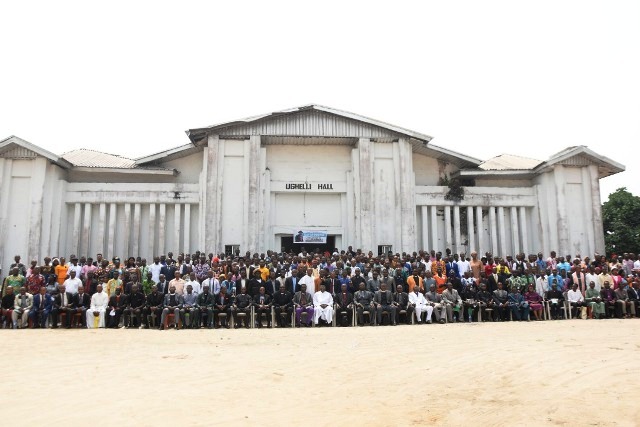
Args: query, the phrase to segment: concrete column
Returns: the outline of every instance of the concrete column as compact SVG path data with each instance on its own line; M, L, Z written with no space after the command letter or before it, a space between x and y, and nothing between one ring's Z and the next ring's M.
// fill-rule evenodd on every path
M159 207L158 226L157 228L158 232L158 254L166 254L167 252L165 247L166 241L166 203L161 203Z
M498 233L496 221L496 208L490 205L488 209L489 213L490 233L491 240L492 256L498 256Z
M528 228L528 224L526 212L526 207L519 207L519 217L522 236L522 251L527 255L534 252L530 246L529 248Z
M132 249L132 256L136 257L141 256L139 244L140 240L141 213L141 204L137 202L134 206L133 218Z
M510 212L511 227L512 241L512 254L515 260L515 255L521 251L520 246L519 232L518 219L518 214L517 207L511 207Z
M566 207L565 180L564 175L564 165L556 165L553 172L555 185L556 200L555 207L557 211L557 220L555 229L557 233L559 246L556 250L559 256L563 256L567 254L570 247L569 237L568 222Z
M260 210L260 199L259 195L260 187L260 156L261 152L260 147L262 138L258 135L252 135L246 143L248 144L248 187L248 198L246 203L248 214L248 222L246 223L247 231L247 250L254 252L258 250L258 246L260 230L261 219L259 214Z
M497 217L498 223L499 248L499 252L501 257L503 257L507 255L506 241L505 216L504 207L500 206L498 209Z
M459 253L462 247L461 236L460 212L460 207L457 205L453 205L453 219L454 237L455 243L453 246L453 253Z
M263 174L264 186L264 191L263 202L264 210L262 226L263 240L263 246L261 250L273 248L273 234L270 221L271 215L271 189L270 185L271 181L270 170L265 169ZM343 230L346 226L346 207L343 202L342 207L342 222ZM266 149L264 156L266 159ZM343 193L342 197L344 197Z
M74 215L72 236L72 240L71 245L69 245L70 254L75 254L78 256L79 243L80 239L81 227L81 217L82 205L79 203L74 203Z
M603 224L601 206L601 199L599 181L598 167L595 165L589 165L589 172L591 188L593 227L595 239L595 245L594 252L601 254L605 254L605 245ZM593 254L587 254L592 258L593 258ZM581 254L583 257L588 255Z
M466 253L468 255L476 249L474 230L474 210L472 206L467 206L467 225L468 245Z
M42 231L43 201L46 171L48 161L44 158L38 157L32 161L32 170L30 182L31 186L30 191L30 201L28 242L26 263L33 259L41 260L40 251L40 242Z
M480 259L484 254L486 252L486 248L484 240L483 218L482 213L482 206L477 206L475 210L476 212L477 237L477 251Z
M92 207L91 203L85 203L84 208L84 217L82 225L82 233L81 244L77 255L79 257L83 255L89 256L93 255L90 251L91 220L92 216Z
M582 253L580 254L583 258L588 255L592 259L595 251L595 236L596 234L594 226L594 214L591 195L592 191L592 183L588 166L581 169L583 196L583 208L585 213L584 218L584 225L586 232L586 247L581 248Z
M0 158L0 216L3 220L0 223L0 242L5 242L7 237L8 217L8 211L10 204L9 200L10 194L10 188L12 164L12 159L8 159ZM16 254L5 254L5 245L0 243L0 260L3 273L6 273L11 263L13 263L13 256Z
M181 226L181 204L177 203L174 206L174 242L173 246L176 252L180 252L180 248Z
M426 251L430 251L429 244L429 225L428 218L429 206L421 206L421 213L422 221L421 219L422 231L422 249Z
M104 202L99 204L98 236L96 244L97 248L97 253L100 253L104 255L106 251L105 246L105 237L106 215L106 205Z
M115 239L114 241L115 233L119 230L116 230L116 226L117 206L115 203L109 203L109 224L107 232L108 239L108 253L102 255L105 255L104 258L110 260L115 256Z
M185 253L190 253L190 229L191 205L188 203L184 205L184 227L183 238L184 242L183 245L183 249Z
M122 247L123 254L119 255L123 258L131 256L131 236L132 238L131 229L131 203L124 203L124 220L122 236L124 241Z
M400 182L401 234L401 246L400 250L409 252L415 250L417 246L416 213L415 194L415 179L413 171L412 152L412 146L406 139L400 138L398 142L401 179Z
M437 229L438 225L437 210L437 206L433 205L430 208L431 231L432 239L432 247L428 249L430 250L432 249L437 251L439 250L438 245L438 233Z
M450 206L444 206L444 216L445 238L443 254L447 248L451 249L452 243L452 237L451 214L451 210Z
M360 239L359 246L363 251L374 250L373 245L373 199L374 195L373 186L373 144L369 138L360 138L358 144L359 172L359 188L354 191L359 192L360 206L359 210L360 224Z
M149 209L149 254L153 257L159 254L155 250L156 225L156 204L151 202Z
M211 252L217 252L220 238L217 225L219 221L218 208L217 185L220 180L218 164L219 158L224 153L219 153L219 139L218 135L209 135L207 145L206 172L205 181L206 189L204 197L204 202L201 206L201 210L204 214L204 233L205 247L203 249L206 253ZM164 231L163 204L161 204L161 222L159 225L159 234L162 238L159 250L164 254Z

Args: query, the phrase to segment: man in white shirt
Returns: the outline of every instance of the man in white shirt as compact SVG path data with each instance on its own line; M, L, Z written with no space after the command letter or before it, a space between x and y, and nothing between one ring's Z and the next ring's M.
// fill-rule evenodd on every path
M75 270L76 274L76 278L80 279L82 271L82 266L78 264L78 260L77 256L73 255L71 255L70 264L68 265L69 269L68 270L68 274L72 273L70 272Z
M599 277L594 271L592 267L591 267L586 274L586 282L590 284L592 282L593 282L597 291L600 292L601 288L601 283L600 285Z
M426 300L423 294L419 290L416 285L413 292L408 293L409 299L409 303L413 306L415 315L417 320L417 323L420 324L422 320L422 313L426 313L426 323L431 323L431 318L433 310L433 306L429 305Z
M571 306L572 314L573 318L577 318L579 310L584 304L584 298L582 292L578 288L578 284L574 283L571 290L567 291L567 299Z
M460 276L460 277L464 277L465 272L470 272L471 269L470 262L466 260L465 254L461 252L460 256L460 260L457 263Z
M306 285L307 292L314 296L315 292L315 280L313 277L313 269L309 268L306 272L306 275L297 282L301 285L304 284Z
M72 295L78 292L78 287L82 285L82 283L80 279L79 279L77 275L76 270L69 270L70 274L70 276L63 284L65 287L66 291L72 294Z
M87 328L96 328L94 327L105 328L105 319L106 309L108 305L109 297L103 292L101 284L98 284L96 290L97 291L91 298L91 304L90 308L86 312L86 318ZM96 316L99 319L96 326L95 320Z
M151 277L152 281L156 284L158 284L160 280L160 273L163 266L160 262L160 258L158 256L154 257L154 263L149 266L149 272L150 270L152 276Z
M214 271L210 269L207 273L207 278L201 283L203 289L205 285L210 287L209 288L212 292L215 296L216 295L220 292L220 284L219 280L214 278ZM219 275L224 279L225 279L225 275Z
M314 294L313 298L314 308L313 317L314 315L314 322L317 326L320 319L324 320L328 325L332 323L333 317L333 298L330 293L326 291L324 281L320 285L320 290Z

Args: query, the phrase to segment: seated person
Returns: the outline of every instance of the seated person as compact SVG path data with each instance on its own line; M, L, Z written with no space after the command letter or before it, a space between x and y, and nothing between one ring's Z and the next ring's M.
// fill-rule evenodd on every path
M145 306L146 300L144 293L140 290L138 284L133 284L131 288L131 292L128 298L128 306L123 310L124 318L124 324L126 328L130 328L133 325L132 318L134 315L136 319L135 327L142 328L142 316L143 310Z
M10 286L5 289L6 294L2 298L0 305L0 327L2 327L5 322L9 325L13 325L12 316L15 301L14 288Z
M196 327L199 328L203 326L210 328L214 327L212 323L213 319L213 311L214 295L210 291L210 285L206 284L202 287L202 293L198 294L197 301L197 306L194 311L194 319ZM206 318L206 319L203 325L203 319Z
M348 284L342 284L340 292L334 296L334 302L336 305L336 316L337 324L343 326L348 326L352 324L353 304L353 295L348 292Z
M12 320L13 328L16 329L19 327L21 329L25 329L28 324L29 314L32 309L33 305L33 296L26 292L26 288L22 285L19 289L19 293L16 296L14 300L14 308L12 312Z
M226 286L222 286L219 293L214 297L214 307L213 311L214 323L214 328L219 328L223 326L228 329L230 328L230 320L232 304L232 297L228 294ZM224 323L222 323L220 318L220 314L226 314Z
M314 311L314 323L318 325L323 323L327 325L331 325L333 320L333 299L330 293L326 291L326 286L324 282L320 282L320 290L315 293L313 297Z
M291 314L293 311L293 307L292 294L288 291L285 290L285 286L284 283L279 286L279 291L275 293L272 300L275 316L277 322L280 327L286 327L290 325Z
M447 289L442 293L442 300L446 307L447 311L447 315L450 322L457 322L461 321L460 317L462 308L462 300L458 292L453 287L453 283L448 281L447 285Z
M180 317L182 321L184 328L190 328L197 324L197 301L198 295L194 292L192 283L187 281L186 289L185 293L182 295L183 299L183 303L180 309Z
M591 313L592 317L596 319L602 319L605 315L605 305L598 291L595 287L595 283L596 282L592 281L589 283L589 287L586 291L585 302L591 309Z
M544 311L543 301L542 297L536 292L533 284L530 284L527 291L524 296L525 300L529 305L530 310L534 313L535 320L539 321L544 320L543 309Z
M551 319L556 320L560 317L560 309L563 305L564 300L564 296L561 290L558 289L558 285L554 280L551 286L551 290L547 291L546 298L544 298L548 301Z
M613 317L616 311L616 296L614 290L610 286L610 281L605 280L603 284L604 288L601 289L600 294L601 298L605 305L605 317Z
M386 283L381 283L378 291L374 295L374 303L376 304L377 316L377 324L380 325L382 324L382 315L385 310L389 314L389 324L396 326L396 307L393 303L393 296L391 291L387 290L387 286Z
M472 283L466 286L465 286L460 295L463 301L464 314L470 324L476 316L478 308L477 291L476 285Z
M358 323L360 326L364 326L364 312L367 311L369 312L369 325L372 326L374 325L374 319L375 307L373 303L373 294L369 291L365 289L366 285L363 281L359 283L359 290L355 292L354 297L354 303L356 308Z
M302 325L306 327L310 326L313 319L314 306L313 305L313 296L307 291L307 287L304 283L300 285L300 290L296 292L293 298L293 302L295 310L296 316L296 326L298 327ZM301 317L303 312L307 314L305 322L301 323Z
M635 317L635 304L629 299L628 292L620 285L614 292L616 300L616 307L617 313L619 313L618 317L623 318Z
M433 311L433 306L428 303L424 295L420 291L420 290L417 286L413 288L413 291L408 293L409 303L412 308L416 318L417 323L420 324L422 323L423 313L425 316L425 322L430 324Z
M447 317L446 305L442 301L442 296L437 292L435 283L431 283L429 287L429 291L425 293L425 298L428 304L433 308L433 312L432 312L435 317L436 322L441 324L445 323L446 315Z
M258 328L262 328L262 321L265 317L267 322L267 327L271 327L271 299L270 295L266 293L265 285L259 288L259 293L254 298L256 325Z
M252 297L247 293L247 287L240 287L240 293L236 295L232 309L234 317L236 324L240 324L243 322L246 329L250 328L251 318ZM253 274L257 277L260 273L259 269L254 272L259 274ZM254 292L258 293L259 287L258 286ZM238 316L241 312L245 316Z
M118 287L119 288L115 288L115 294L109 298L109 303L108 301L106 328L118 328L122 314L128 305L128 299L126 295L122 293L122 288Z
M481 283L480 288L477 294L479 311L481 311L481 319L486 321L487 317L487 309L494 311L493 294L487 290L487 286L486 283Z
M508 296L509 307L512 313L514 321L529 321L529 307L522 294L518 291L518 287L514 286Z
M41 286L38 294L33 297L33 307L29 314L29 315L32 320L34 328L45 328L48 317L52 309L53 303L51 295L46 293L46 286Z
M584 298L580 290L578 290L578 284L574 283L571 289L567 293L567 299L570 304L572 315L572 317L576 318L580 315L581 308L584 304Z
M168 329L168 324L169 314L174 314L174 322L175 329L179 329L180 315L180 310L183 304L183 299L182 295L177 294L176 289L174 285L170 285L168 293L164 295L163 307L161 318L161 324L159 330Z
M146 299L146 304L143 310L143 316L145 323L145 327L148 328L159 327L160 320L162 315L164 296L158 289L158 285L153 285L151 292Z

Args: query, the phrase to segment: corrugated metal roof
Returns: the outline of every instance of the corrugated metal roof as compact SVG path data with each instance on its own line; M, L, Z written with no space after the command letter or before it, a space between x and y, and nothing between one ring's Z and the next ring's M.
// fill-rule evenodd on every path
M543 161L515 155L503 154L492 158L480 164L479 168L483 170L530 170L543 163Z
M64 154L61 157L78 167L115 168L128 169L136 167L136 162L132 159L88 149L77 149Z

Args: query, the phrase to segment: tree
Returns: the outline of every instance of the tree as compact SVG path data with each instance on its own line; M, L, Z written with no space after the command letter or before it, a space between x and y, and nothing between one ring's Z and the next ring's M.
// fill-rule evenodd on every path
M625 187L623 187L610 194L608 200L602 206L602 215L605 239L606 250L608 255L615 253L619 254L631 252L637 254L640 252L640 197L632 195Z

